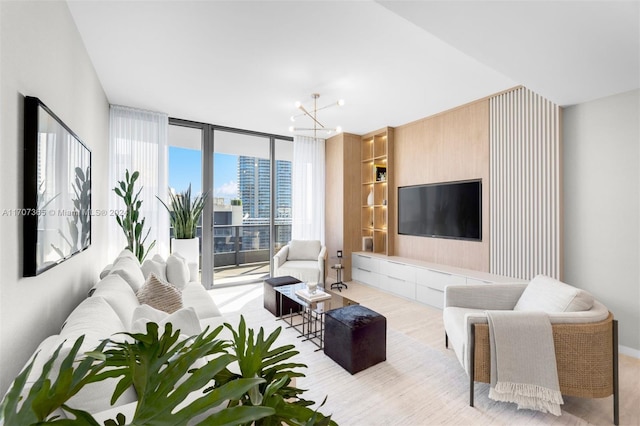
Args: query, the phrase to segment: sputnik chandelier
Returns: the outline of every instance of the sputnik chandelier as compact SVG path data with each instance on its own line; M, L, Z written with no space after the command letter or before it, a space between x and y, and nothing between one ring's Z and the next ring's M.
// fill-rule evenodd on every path
M296 102L295 106L302 112L296 115L291 116L290 121L295 122L302 117L307 117L313 121L313 127L301 127L289 126L289 132L313 132L313 137L316 138L319 131L320 132L330 136L333 133L341 133L343 129L339 126L332 128L328 128L318 120L317 115L318 111L337 106L344 106L345 101L342 99L327 105L320 107L317 106L318 99L321 95L317 93L313 93L311 97L313 100L313 109L308 109L300 102Z

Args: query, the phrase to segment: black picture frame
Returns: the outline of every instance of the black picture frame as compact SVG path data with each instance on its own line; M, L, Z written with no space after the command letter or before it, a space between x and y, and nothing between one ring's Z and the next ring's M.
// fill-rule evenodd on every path
M36 276L87 249L91 243L91 151L71 129L59 118L39 98L26 96L24 102L24 193L23 208L18 212L23 218L23 277Z

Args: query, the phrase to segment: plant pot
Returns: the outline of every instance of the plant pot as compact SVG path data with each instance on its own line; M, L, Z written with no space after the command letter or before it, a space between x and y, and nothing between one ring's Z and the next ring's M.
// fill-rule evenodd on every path
M232 225L234 226L238 226L242 225L243 213L243 208L241 205L237 206L238 205L233 205L231 206L232 212Z
M177 252L181 256L186 260L188 264L192 263L200 267L199 260L200 259L199 238L195 237L190 239L181 239L171 238L171 253L176 254Z

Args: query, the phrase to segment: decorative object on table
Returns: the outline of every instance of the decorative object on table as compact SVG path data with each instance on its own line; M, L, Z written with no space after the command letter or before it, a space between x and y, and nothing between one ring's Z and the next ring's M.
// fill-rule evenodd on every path
M80 336L70 349L63 350L62 343L47 362L35 364L37 355L18 376L0 404L0 424L15 425L39 424L48 425L63 423L65 419L56 419L60 410L76 419L66 423L99 425L90 412L74 409L72 398L86 385L102 381L107 378L120 379L113 393L113 402L130 386L134 387L138 397L134 414L128 419L120 412L115 419L106 420L105 425L146 424L185 425L197 417L202 424L290 424L337 425L330 418L311 408L314 403L301 397L304 391L293 386L291 379L305 376L297 370L307 365L292 362L291 358L298 354L294 345L272 347L281 331L280 326L266 338L262 327L257 333L247 327L242 316L237 331L230 324L224 324L233 334L233 344L219 338L223 325L211 331L207 329L198 335L182 340L179 329L174 331L172 323L167 323L162 331L155 322L146 323L146 333L121 333L103 341L94 350L87 352L82 346L85 336ZM34 365L43 365L41 373L29 384L27 379ZM227 367L236 360L242 374L232 373ZM188 405L182 404L185 400L197 395ZM211 407L219 407L220 411L210 414ZM211 362L202 362L205 356L210 357Z
M354 374L378 363L386 360L386 341L387 329L386 318L373 310L360 305L352 305L332 310L325 313L324 336L324 353L350 373Z
M317 116L317 112L335 106L343 106L346 102L342 99L321 107L317 107L317 102L320 96L318 93L314 93L310 96L313 100L313 109L309 110L299 101L295 103L295 107L301 111L303 111L300 114L291 116L290 121L295 122L302 117L306 117L312 120L313 127L300 127L290 126L288 131L298 133L306 133L313 132L313 137L317 139L319 131L325 134L320 136L323 137L336 133L341 133L342 129L339 125L334 128L328 128L318 120Z
M307 289L309 293L310 294L312 295L316 293L318 285L316 282L308 282L307 285Z
M187 260L187 264L195 264L199 271L200 247L199 239L197 236L197 226L199 222L209 193L205 193L192 198L191 187L190 183L187 190L177 193L169 188L169 204L167 205L160 197L156 197L168 211L170 216L170 223L173 230L173 237L171 240L171 249L172 253L178 253Z
M305 301L311 303L328 300L331 298L331 295L321 290L316 289L313 293L309 288L300 288L295 291L296 295L301 298Z
M134 194L136 180L139 178L140 172L134 171L131 175L127 169L125 173L125 181L119 181L117 186L113 190L125 202L125 214L116 213L116 221L123 231L127 240L127 249L134 253L139 262L143 262L147 254L155 245L155 240L150 243L149 247L145 249L145 244L150 232L150 228L144 233L145 218L140 216L140 209L143 201L139 199L139 197L142 187Z
M367 197L367 205L369 206L373 206L374 204L374 199L373 188L369 193Z
M88 248L91 243L91 152L71 129L64 124L58 117L37 98L26 96L24 100L24 201L22 212L23 234L23 276L35 276L53 267L74 255Z

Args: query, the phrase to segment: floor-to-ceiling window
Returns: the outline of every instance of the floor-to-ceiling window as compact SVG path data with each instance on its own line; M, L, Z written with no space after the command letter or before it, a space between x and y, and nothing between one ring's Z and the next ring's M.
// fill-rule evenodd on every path
M201 280L206 287L251 282L261 280L270 274L271 259L275 251L291 239L291 166L292 140L284 137L179 120L171 119L169 137L169 182L183 185L198 174L202 184L197 187L192 184L192 191L195 195L201 191L208 192L209 200L200 223L198 234L201 238ZM189 134L190 146L183 142L185 134ZM200 146L193 145L198 138Z

